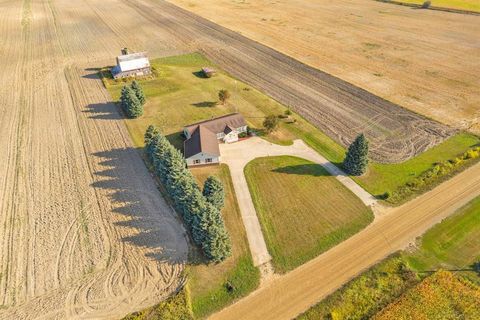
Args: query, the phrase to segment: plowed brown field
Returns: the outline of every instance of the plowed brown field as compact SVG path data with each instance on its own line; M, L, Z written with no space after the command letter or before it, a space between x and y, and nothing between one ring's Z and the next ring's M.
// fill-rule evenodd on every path
M480 45L480 17L426 10L420 10L373 1L357 0L332 1L326 0L258 0L254 1L230 0L167 0L188 10L301 61L356 85L390 101L446 124L480 133L480 80L477 75L480 71Z
M200 50L225 70L242 80L252 85L285 104L290 106L338 142L347 145L361 132L365 133L371 142L371 158L381 162L398 162L409 158L440 142L451 134L452 130L445 126L409 111L342 80L299 62L279 52L171 4L158 0L145 0L139 1L125 0L137 12L163 30L168 30L190 50Z

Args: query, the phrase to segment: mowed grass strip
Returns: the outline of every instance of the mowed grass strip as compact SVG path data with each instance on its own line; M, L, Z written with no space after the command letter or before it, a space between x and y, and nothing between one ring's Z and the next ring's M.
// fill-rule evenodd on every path
M448 139L442 143L411 159L402 163L390 164L385 164L370 162L367 173L363 176L359 177L353 177L353 179L373 195L379 196L386 192L392 192L399 187L408 183L425 171L431 168L437 163L453 159L472 147L480 145L480 138L472 134L462 132Z
M276 271L282 273L289 271L313 258L359 231L373 220L373 213L351 192L319 165L303 159L289 156L259 158L250 162L245 168L245 174L248 184L267 244Z
M191 170L201 186L209 175L214 175L220 179L224 185L226 195L224 208L222 213L227 229L232 241L232 256L222 263L205 265L198 256L193 255L192 262L188 267L188 286L193 314L198 318L202 318L222 308L257 288L259 284L260 276L258 268L254 267L247 240L245 230L234 191L229 170L227 165L223 165L195 168ZM234 288L229 290L227 284Z
M472 280L480 284L480 277L478 273L471 269L475 262L480 262L480 197L478 197L462 208L452 216L438 224L425 233L419 242L417 251L403 253L403 257L410 267L417 271L422 272L434 270L441 268L449 270L461 270L462 275L468 276Z

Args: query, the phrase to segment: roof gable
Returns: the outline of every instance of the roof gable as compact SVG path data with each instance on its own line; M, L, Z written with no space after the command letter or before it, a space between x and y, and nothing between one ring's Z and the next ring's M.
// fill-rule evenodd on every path
M207 129L216 134L224 132L225 128L229 126L232 130L241 127L246 126L246 123L242 115L238 113L231 113L233 114L228 114L220 117L208 120L203 121L186 126L185 129L192 135L195 130L200 126L206 127Z
M213 156L220 156L220 152L217 138L216 134L212 132L202 125L200 125L194 131L191 135L191 137L184 142L184 154L185 158L191 157L199 153L205 153L209 154Z

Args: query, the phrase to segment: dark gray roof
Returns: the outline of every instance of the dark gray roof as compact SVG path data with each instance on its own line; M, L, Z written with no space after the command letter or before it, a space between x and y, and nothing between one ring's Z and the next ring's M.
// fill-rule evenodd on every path
M187 131L191 134L197 129L200 125L205 127L212 132L216 134L224 132L226 126L230 126L230 127L235 129L247 125L242 115L238 113L232 113L216 118L196 123L189 125L185 127Z
M202 152L214 156L220 156L220 152L217 138L216 134L211 131L203 125L198 125L191 135L191 137L184 142L184 154L185 158L188 158Z

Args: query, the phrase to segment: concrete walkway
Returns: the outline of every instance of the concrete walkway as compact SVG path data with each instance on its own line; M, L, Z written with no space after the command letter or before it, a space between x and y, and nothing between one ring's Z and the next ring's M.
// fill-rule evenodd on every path
M342 171L333 164L309 147L301 140L295 140L292 146L282 146L271 143L257 137L252 138L232 144L220 144L221 158L221 162L226 163L230 169L233 183L246 231L255 267L270 262L271 258L268 252L261 228L253 203L244 174L244 167L251 161L256 158L262 157L288 155L303 158L321 165L333 176L335 176L341 183L355 194L368 206L373 206L377 202L375 198L359 186Z

